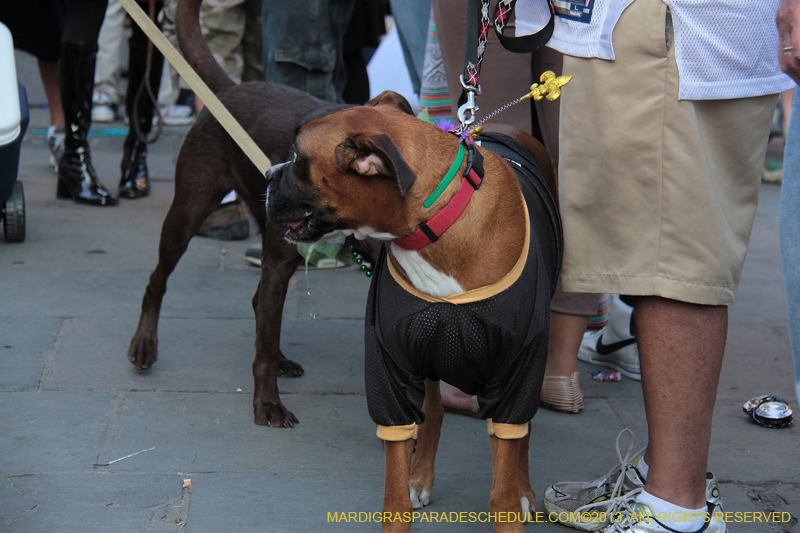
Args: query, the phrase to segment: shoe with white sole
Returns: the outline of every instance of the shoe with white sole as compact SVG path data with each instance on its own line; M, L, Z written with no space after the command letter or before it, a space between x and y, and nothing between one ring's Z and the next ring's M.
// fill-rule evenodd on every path
M175 126L188 125L194 122L196 117L193 108L186 105L173 104L166 106L159 107L164 126ZM158 117L154 115L153 120L154 125L157 123Z
M638 349L633 319L633 308L622 301L618 295L614 295L612 301L609 321L606 327L598 331L585 332L578 355L579 360L588 363L609 368L619 372L630 379L641 381L641 376Z
M545 509L553 520L577 529L587 531L597 531L607 526L611 521L612 516L629 511L634 505L638 496L644 488L645 478L639 470L639 465L647 447L633 453L633 432L624 428L617 437L616 450L619 461L605 476L591 481L559 482L545 488L542 498ZM709 472L706 476L706 500L721 509L720 494L717 481L714 475ZM630 435L631 441L626 456L622 456L619 445L620 438L626 433Z
M117 116L117 106L105 92L97 90L92 94L92 108L91 112L92 122L99 122L106 123L115 121Z

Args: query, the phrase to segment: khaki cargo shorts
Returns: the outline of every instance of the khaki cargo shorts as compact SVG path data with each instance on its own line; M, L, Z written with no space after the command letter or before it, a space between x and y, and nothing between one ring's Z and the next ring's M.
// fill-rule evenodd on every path
M575 76L563 89L560 119L560 156L559 183L565 247L561 279L564 291L658 296L696 304L723 305L733 304L746 255L757 206L762 169L777 95L727 100L705 101L678 101L679 74L673 47L667 44L667 8L660 0L635 0L623 13L613 33L616 61L564 57L564 73Z

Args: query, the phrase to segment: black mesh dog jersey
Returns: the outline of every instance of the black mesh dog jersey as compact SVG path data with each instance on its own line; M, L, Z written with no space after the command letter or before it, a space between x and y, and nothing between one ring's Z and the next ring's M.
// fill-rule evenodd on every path
M561 226L555 202L544 180L540 166L529 150L509 137L497 134L484 134L480 137L482 149L488 149L505 158L517 172L530 219L530 244L523 273L507 289L483 300L460 304L426 301L410 293L397 283L389 271L385 248L381 251L370 288L366 313L365 336L365 378L369 415L379 426L401 426L423 422L424 379L443 380L470 394L477 395L482 419L491 418L495 423L517 424L528 423L537 411L547 355L550 305L560 267L562 248Z

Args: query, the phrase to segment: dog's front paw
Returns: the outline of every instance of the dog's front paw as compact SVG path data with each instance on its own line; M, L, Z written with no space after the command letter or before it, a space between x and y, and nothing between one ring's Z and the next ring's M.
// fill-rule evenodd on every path
M254 404L255 417L254 422L256 425L280 428L292 428L295 424L299 423L298 419L287 409L283 405L279 400L274 401L258 402Z
M418 449L414 458L410 474L409 481L410 498L412 502L413 509L419 509L429 504L430 500L430 495L434 484L435 476L433 468L426 460L429 456L421 459L421 453Z
M525 522L533 521L533 517L536 512L536 494L530 486L519 486L519 493L522 515Z
M156 361L158 355L157 348L158 342L156 336L147 335L137 332L132 339L130 345L127 355L128 360L132 363L135 368L139 370L149 370Z
M412 504L412 509L420 509L429 504L430 500L430 496L431 490L428 488L418 487L411 484L409 485L410 491L410 496Z
M304 369L300 364L290 360L281 354L279 361L279 366L280 376L285 377L299 377L304 375Z
M529 498L525 496L521 496L520 499L521 506L523 519L525 522L529 522L533 520L533 516L536 512L536 507L534 499L529 500ZM535 499L535 493L534 496Z

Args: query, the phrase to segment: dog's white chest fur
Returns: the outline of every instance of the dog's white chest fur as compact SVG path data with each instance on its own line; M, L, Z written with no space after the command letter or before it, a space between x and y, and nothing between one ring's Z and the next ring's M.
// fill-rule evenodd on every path
M438 297L445 297L464 292L459 283L452 277L437 270L426 261L415 251L405 250L391 243L391 250L393 255L405 272L413 286L418 290L427 294Z

